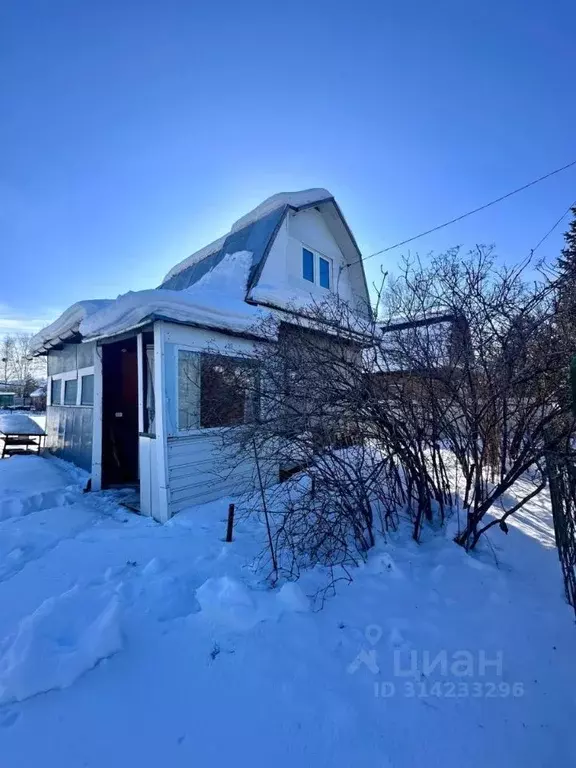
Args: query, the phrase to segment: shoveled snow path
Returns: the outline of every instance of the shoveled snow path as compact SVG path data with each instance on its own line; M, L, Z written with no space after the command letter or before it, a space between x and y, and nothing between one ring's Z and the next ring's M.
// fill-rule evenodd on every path
M163 527L118 508L114 494L81 495L79 484L58 508L45 508L0 523L0 543L7 535L22 552L18 569L5 567L0 589L0 657L8 645L17 664L4 676L0 660L0 685L10 686L0 710L0 752L3 764L15 768L41 764L46 757L59 768L173 765L326 766L348 768L353 765L405 768L421 765L536 768L576 764L576 754L571 737L576 708L575 628L571 611L564 602L545 495L538 498L506 537L496 532L492 546L473 558L445 539L431 536L420 547L400 535L376 550L350 586L341 586L320 612L309 611L304 593L312 593L323 583L320 574L308 574L298 586L270 592L250 565L261 544L262 531L252 523L238 522L233 545L223 544L227 500L187 511ZM408 695L405 678L394 677L394 650L407 666L409 653L470 651L476 661L481 650L490 660L502 653L502 677L472 678L479 683L522 683L525 692L520 697L458 696ZM379 672L354 663L361 651L373 651ZM386 682L396 686L393 697L374 696ZM422 684L469 681L430 675ZM20 641L11 640L20 626Z

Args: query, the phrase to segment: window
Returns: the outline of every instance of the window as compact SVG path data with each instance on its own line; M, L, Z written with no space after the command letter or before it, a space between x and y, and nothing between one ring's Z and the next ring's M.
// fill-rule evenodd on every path
M77 388L78 384L77 379L69 379L65 380L64 387L64 405L76 405L77 393Z
M330 288L330 262L326 259L322 257L319 257L319 282L321 287L328 289Z
M314 254L310 251L308 249L304 248L302 253L303 277L306 281L314 282Z
M202 355L200 377L200 426L204 428L232 426L247 423L257 418L259 398L257 372L254 364L247 360L217 355Z
M91 374L81 376L81 405L94 405L94 376L95 375Z
M179 349L178 358L178 430L184 430L195 429L199 427L199 354L194 352Z
M61 405L61 383L62 385L61 379L53 379L51 385L51 405Z
M303 279L316 284L325 289L330 289L331 285L331 261L327 258L313 252L306 248L302 248L302 273Z
M178 430L234 426L248 422L258 417L259 396L257 371L254 364L247 360L221 355L201 354L180 349L178 356Z

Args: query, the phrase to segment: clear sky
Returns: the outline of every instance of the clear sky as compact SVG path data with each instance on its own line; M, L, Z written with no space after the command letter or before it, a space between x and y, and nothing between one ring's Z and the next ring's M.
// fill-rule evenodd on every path
M335 194L365 255L477 206L576 158L576 2L572 0L353 0L231 1L211 0L3 0L0 9L0 330L39 327L78 299L112 297L122 292L156 286L173 264L227 230L232 221L274 192L321 186ZM575 167L491 209L410 246L422 254L457 244L495 243L502 258L512 263L524 257L576 197ZM382 265L393 270L401 249L367 262L368 280L373 280ZM555 256L565 225L541 249L542 255Z

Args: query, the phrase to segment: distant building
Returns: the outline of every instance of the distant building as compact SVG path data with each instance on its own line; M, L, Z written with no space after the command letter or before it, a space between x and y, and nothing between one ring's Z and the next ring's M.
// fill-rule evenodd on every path
M47 392L45 387L40 387L35 390L31 392L29 397L31 402L32 408L36 411L42 411L46 410Z
M0 391L0 408L13 407L15 402L16 393L12 392L8 392Z

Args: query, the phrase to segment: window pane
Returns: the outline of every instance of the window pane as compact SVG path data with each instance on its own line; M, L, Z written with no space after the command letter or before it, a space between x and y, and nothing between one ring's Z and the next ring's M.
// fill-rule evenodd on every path
M329 261L319 256L319 281L321 286L325 288L330 288L330 265Z
M51 386L51 405L61 405L61 379L53 379Z
M180 350L178 354L178 430L196 429L199 425L199 354L184 350Z
M94 401L94 377L91 373L90 375L85 375L81 377L81 405L93 405Z
M77 389L77 385L78 383L76 379L65 380L64 389L64 405L76 405Z
M312 252L304 248L303 251L303 278L308 281L314 282L314 256Z
M248 361L225 356L201 355L201 372L200 425L203 428L231 426L242 424L257 418L259 401L257 373L253 364Z

